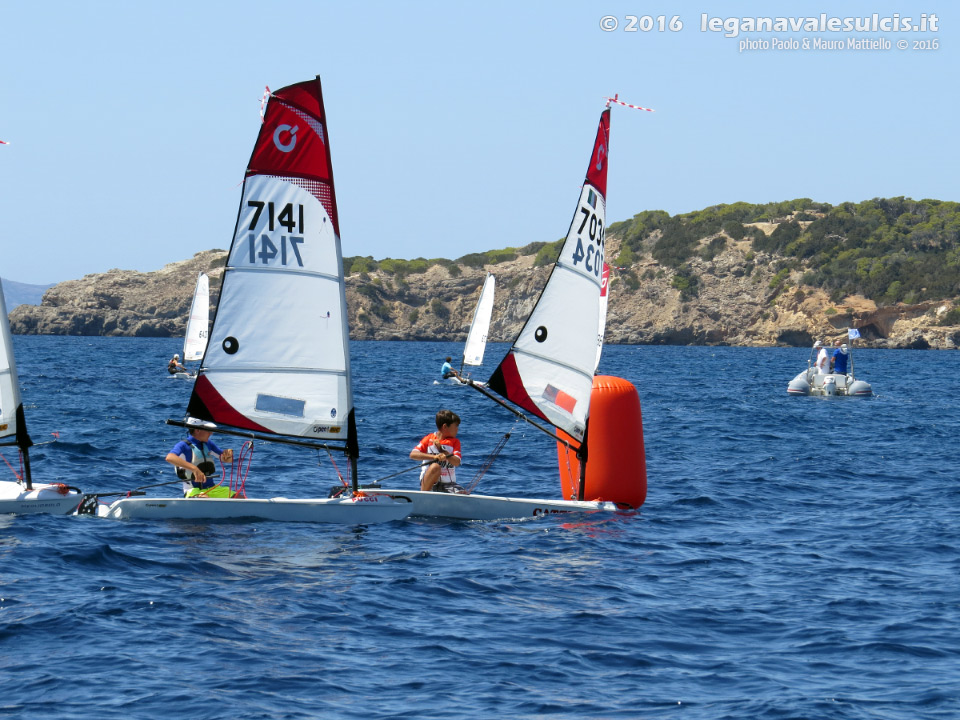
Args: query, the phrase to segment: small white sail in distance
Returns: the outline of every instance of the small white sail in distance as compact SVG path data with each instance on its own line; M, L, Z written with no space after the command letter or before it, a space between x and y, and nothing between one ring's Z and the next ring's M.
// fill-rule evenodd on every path
M602 354L605 330L608 302L610 266L605 262L603 268L601 278L601 289L599 311L599 323L596 362L594 372L596 373Z
M482 365L493 309L495 290L495 278L492 273L488 273L485 279L464 348L463 359L463 365L478 366Z
M201 272L198 277L186 330L183 353L184 353L184 362L200 361L205 351L209 332L209 279L207 275Z

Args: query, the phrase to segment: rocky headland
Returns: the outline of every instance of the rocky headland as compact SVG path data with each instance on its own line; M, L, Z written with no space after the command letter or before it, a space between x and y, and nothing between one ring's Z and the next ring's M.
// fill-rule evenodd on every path
M955 316L956 300L878 306L874 301L855 295L832 300L823 290L803 285L803 271L784 272L779 266L780 255L753 251L750 240L725 239L725 247L708 260L694 254L684 272L697 280L697 294L692 298L677 287L676 271L657 262L649 252L636 253L628 266L613 267L605 342L617 344L737 345L742 346L801 346L845 336L847 327L860 328L862 347L955 349L960 346L960 326L943 324L943 319ZM352 262L346 279L351 337L358 340L464 340L486 271L497 275L497 295L490 335L491 341L512 341L534 304L550 270L550 264L536 265L536 252L516 252L510 259L488 264L449 262L429 265L419 272L367 268ZM224 250L209 250L149 273L116 269L57 284L45 292L41 305L19 305L10 315L12 332L22 334L170 337L183 335L197 274L202 271L210 275L212 315L215 309L226 257ZM619 256L621 239L612 233L607 238L607 261ZM768 235L777 224L756 223Z

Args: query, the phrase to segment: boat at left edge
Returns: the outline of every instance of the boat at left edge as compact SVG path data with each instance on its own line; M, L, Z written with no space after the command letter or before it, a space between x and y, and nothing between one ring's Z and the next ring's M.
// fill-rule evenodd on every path
M196 423L222 434L319 450L342 452L348 460L350 481L338 497L246 497L244 483L230 484L239 497L168 497L130 496L88 507L87 512L112 519L243 519L350 524L365 524L401 520L410 513L411 501L361 492L357 476L358 443L352 390L345 289L339 223L320 77L268 93L260 129L245 175L235 230L221 284L218 308L183 420L167 420L168 424L189 428Z
M16 447L20 458L20 473L14 472L17 479L0 481L0 514L31 514L35 513L68 514L76 509L83 497L80 490L62 483L33 483L29 452L29 448L34 445L27 431L25 414L23 408L8 316L0 283L0 378L0 447Z

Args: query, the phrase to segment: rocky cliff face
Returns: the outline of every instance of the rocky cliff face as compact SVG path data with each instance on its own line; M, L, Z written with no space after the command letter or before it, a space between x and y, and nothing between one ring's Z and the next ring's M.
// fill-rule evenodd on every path
M800 285L800 272L786 278L775 274L776 257L751 252L749 242L728 242L725 250L708 261L696 257L689 266L697 282L697 295L685 298L674 285L674 273L645 254L630 267L612 270L606 337L607 343L650 344L784 345L801 346L845 336L847 327L861 328L861 346L875 347L956 349L960 344L960 326L938 326L938 319L953 307L954 301L878 308L873 302L854 296L833 304L823 291ZM362 340L464 340L487 269L497 276L497 295L490 335L492 341L512 341L532 308L551 268L534 266L533 254L483 268L459 266L459 274L437 264L425 272L401 277L378 271L347 276L347 293L351 337ZM40 306L20 305L10 314L12 330L18 334L145 336L182 336L198 272L210 275L212 304L215 308L226 252L212 249L150 273L116 270L58 284L46 292ZM606 257L617 258L620 241L610 236Z

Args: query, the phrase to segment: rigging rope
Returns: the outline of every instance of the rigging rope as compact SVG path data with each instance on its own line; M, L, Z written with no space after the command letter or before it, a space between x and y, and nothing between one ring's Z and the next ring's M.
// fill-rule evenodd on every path
M2 458L16 478L18 482L22 482L23 474L22 453L20 453L20 473L13 467L4 455L0 452L0 458Z
M470 483L465 489L466 494L470 494L476 487L482 478L492 465L512 435L510 430L502 436L500 440ZM520 420L516 419L515 425Z

